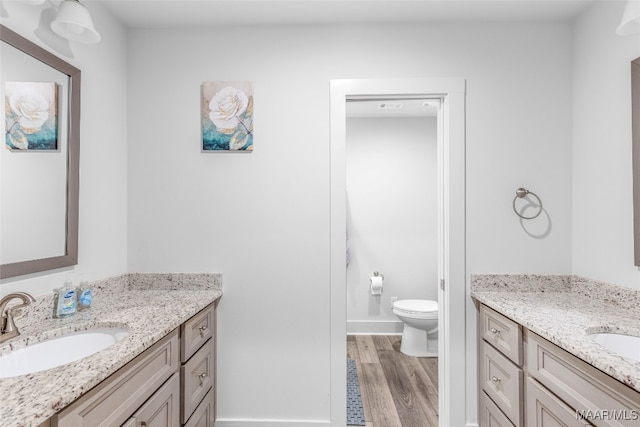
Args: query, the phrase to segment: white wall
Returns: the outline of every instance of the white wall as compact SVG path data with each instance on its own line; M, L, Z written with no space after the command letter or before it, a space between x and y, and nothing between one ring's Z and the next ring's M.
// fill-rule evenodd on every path
M134 271L218 271L224 273L224 297L220 305L219 322L219 418L229 420L293 419L322 420L329 419L330 283L329 258L329 79L340 78L462 77L467 79L467 162L468 272L506 272L565 273L570 270L571 52L571 31L567 23L554 23L255 27L179 30L135 30L129 35L129 174L129 270ZM199 153L200 84L209 80L244 80L253 80L255 97L255 151L251 154ZM545 238L533 238L524 231L510 207L517 187L525 186L541 195L554 226ZM467 366L469 400L459 406L472 422L475 418L475 347L470 344ZM469 301L468 343L475 343L473 307Z
M633 231L630 61L640 56L640 35L620 37L615 34L615 29L619 25L624 6L622 2L598 2L576 20L574 36L573 109L572 181L573 225L572 253L573 273L583 276L640 290L640 272L634 265Z
M373 118L355 118L346 119L347 224L351 260L347 269L347 329L348 333L387 332L402 332L402 322L392 313L390 298L395 296L400 299L438 299L438 239L437 134L436 117ZM369 291L370 278L375 270L384 275L384 287L382 296L372 296Z
M80 69L82 74L79 227L79 259L76 268L39 273L0 281L0 294L4 295L15 290L21 290L36 295L46 294L62 283L68 271L72 270L90 280L120 274L127 271L127 225L126 208L127 186L127 128L128 116L126 108L127 92L126 57L126 30L96 3L86 4L103 39L99 45L85 45L67 42L53 34L47 27L53 10L49 2L42 6L31 6L12 1L2 1L2 24L55 54Z

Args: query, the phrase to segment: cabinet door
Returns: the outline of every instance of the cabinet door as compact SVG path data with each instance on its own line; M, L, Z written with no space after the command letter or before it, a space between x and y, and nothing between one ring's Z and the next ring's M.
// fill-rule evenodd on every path
M480 427L514 427L510 421L485 393L484 391L480 391L479 423Z
M214 354L213 339L211 339L181 368L182 396L182 414L181 419L184 424L202 400L212 387L215 381L214 366Z
M536 381L528 377L527 382L527 405L526 409L527 427L589 427L591 424L579 416L577 411L573 410L566 405L559 399Z
M517 365L522 366L523 359L522 348L522 332L521 328L517 323L506 317L498 313L484 305L482 305L480 309L481 336L484 340L492 345Z
M215 420L215 403L214 399L215 397L214 390L210 389L206 396L196 409L193 414L184 427L213 427Z
M135 421L135 427L174 427L179 425L179 411L180 407L179 402L180 396L179 375L176 373L148 400L143 405L132 417Z
M181 359L184 364L204 343L212 337L215 329L215 305L211 304L186 322L181 327Z
M479 374L480 386L511 421L514 425L519 426L523 425L523 403L521 398L523 391L523 372L508 359L486 342L482 342L480 348L480 370Z

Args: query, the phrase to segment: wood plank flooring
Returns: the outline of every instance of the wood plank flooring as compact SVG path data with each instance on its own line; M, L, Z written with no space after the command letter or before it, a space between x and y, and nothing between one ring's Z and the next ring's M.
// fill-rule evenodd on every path
M437 358L419 358L407 356L399 352L401 336L358 335L347 337L347 357L355 360L357 369L366 423L366 427L438 427L438 411Z

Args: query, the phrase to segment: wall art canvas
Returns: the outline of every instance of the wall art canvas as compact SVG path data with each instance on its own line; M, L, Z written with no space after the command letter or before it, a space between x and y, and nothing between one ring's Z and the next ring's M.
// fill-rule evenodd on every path
M202 87L202 152L221 152L225 151L248 152L253 151L253 94L252 83L247 81L239 81L235 82L203 82Z
M11 150L58 150L58 108L57 85L53 82L5 82L5 101L6 147Z

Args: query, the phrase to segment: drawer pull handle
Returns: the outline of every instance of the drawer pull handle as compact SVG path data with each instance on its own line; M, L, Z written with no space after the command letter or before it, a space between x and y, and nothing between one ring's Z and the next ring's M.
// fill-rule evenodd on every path
M204 336L208 328L207 326L202 326L199 328L201 337L205 337Z
M491 379L494 383L499 383L501 380L502 379L495 376L492 376Z
M495 334L499 334L501 331L493 327L490 330L491 333Z
M200 386L202 386L206 377L207 377L207 374L204 372L198 375L200 382Z

